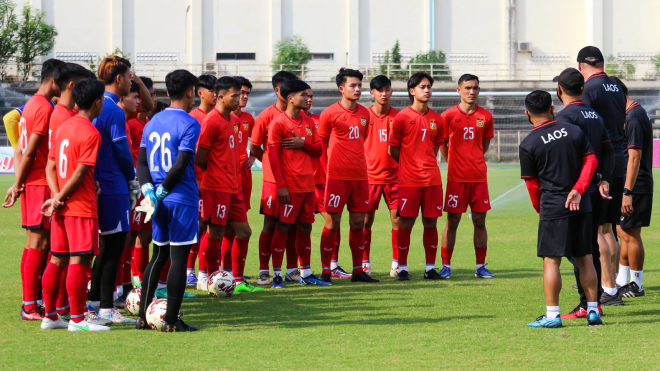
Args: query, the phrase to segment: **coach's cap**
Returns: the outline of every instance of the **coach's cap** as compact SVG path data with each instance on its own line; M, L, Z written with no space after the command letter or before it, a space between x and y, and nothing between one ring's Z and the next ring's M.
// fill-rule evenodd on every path
M583 87L585 82L583 76L577 69L573 68L566 68L561 74L553 79L553 82L557 82L562 88L570 91L574 91L579 90Z
M593 46L586 46L579 51L577 58L577 62L590 64L592 65L600 62L604 62L603 56L601 52L597 47Z

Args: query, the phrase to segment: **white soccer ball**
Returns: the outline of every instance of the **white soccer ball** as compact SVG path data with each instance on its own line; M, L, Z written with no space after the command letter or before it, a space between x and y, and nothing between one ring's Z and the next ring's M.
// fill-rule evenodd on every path
M137 287L132 290L131 291L126 298L126 305L125 307L128 313L134 316L138 316L139 314L140 303L141 295L141 288ZM153 301L156 301L156 296L154 294Z
M146 314L146 320L149 326L153 329L157 330L161 330L163 324L164 326L167 307L167 299L159 299L152 302L147 309ZM178 318L181 318L181 313L179 311Z
M209 294L213 297L228 297L232 296L236 288L236 284L235 279L232 274L226 271L219 270L221 271L214 272L208 279L208 288Z

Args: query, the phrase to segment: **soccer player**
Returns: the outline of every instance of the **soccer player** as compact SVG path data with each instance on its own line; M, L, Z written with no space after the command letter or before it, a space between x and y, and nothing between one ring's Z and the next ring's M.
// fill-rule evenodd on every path
M21 261L23 284L23 303L20 316L24 320L42 320L44 315L43 309L37 303L39 292L40 278L43 271L44 261L49 250L50 230L50 218L45 217L40 213L41 205L51 197L46 177L45 168L47 161L49 145L49 125L50 117L53 111L53 105L49 102L52 98L60 95L60 88L54 80L54 70L65 62L54 59L49 59L43 63L41 73L41 84L36 94L26 103L20 122L20 145L16 149L15 173L16 181L8 190L2 207L10 207L14 205L17 198L21 196L21 207L22 225L27 231L27 243Z
M598 302L604 305L623 305L614 283L614 275L611 269L609 245L598 231L600 225L604 224L604 217L606 213L607 201L610 197L606 192L614 165L614 152L607 131L604 126L602 119L591 107L582 102L581 97L584 84L584 78L577 69L567 68L552 81L558 82L557 95L562 101L565 107L554 117L559 121L579 126L588 138L598 162L596 173L589 183L587 191L592 207L592 257L597 276ZM561 316L562 319L569 318L585 318L587 314L587 301L585 293L580 283L580 273L577 265L573 259L569 258L574 267L575 275L580 296L580 303L574 310ZM604 262L602 279L603 285L601 290L601 262ZM603 312L599 308L599 313Z
M220 251L212 250L206 255L208 240L207 227L203 219L202 209L203 203L201 189L201 185L205 171L196 166L196 171L197 183L200 189L199 198L199 214L198 218L199 226L200 246L198 252L194 253L192 249L188 259L187 272L187 285L190 286L196 285L198 290L203 291L208 291L208 275L214 273L215 270L209 272L207 266L207 257L211 267L217 270L220 263ZM195 91L200 100L200 105L190 112L190 113L201 125L208 113L212 111L216 104L215 84L217 80L215 76L204 74L199 76ZM197 255L199 255L199 277L195 277L194 266Z
M167 261L171 259L171 265L167 279L167 310L161 332L180 332L197 331L196 327L185 324L178 316L186 286L186 266L191 246L198 241L198 227L196 222L198 214L198 189L194 170L195 147L199 137L200 125L189 113L192 109L195 99L194 88L198 80L194 75L185 70L176 70L166 75L166 88L171 101L170 107L154 117L144 128L138 163L139 179L144 197L140 208L151 205L153 214L152 233L154 245L152 258L145 272L146 279L141 295L139 316L135 329L147 329L146 310L153 299L161 271ZM146 218L150 219L151 215L147 214Z
M364 235L365 244L362 261L363 271L371 275L370 253L373 223L382 197L384 198L389 210L392 227L392 263L390 275L396 278L398 267L398 250L396 242L399 218L397 214L398 186L398 163L388 154L388 139L393 120L399 111L390 106L389 102L392 94L391 81L387 76L380 75L373 78L370 82L370 93L374 100L374 105L369 108L370 115L367 135L365 141L365 152L369 183L369 198L370 210L366 213Z
M53 198L46 201L41 208L45 215L52 216L52 225L51 258L43 274L42 283L46 312L41 324L42 329L68 328L69 331L106 331L111 329L87 320L85 316L85 305L87 294L87 271L93 257L99 253L98 238L99 234L96 195L93 171L97 161L97 152L101 143L101 136L91 121L100 114L104 103L104 84L94 78L76 82L71 90L69 82L65 90L72 96L79 109L78 115L65 121L52 136L46 172ZM65 322L56 310L59 294L63 291L68 291L71 308L70 321Z
M650 226L653 192L652 157L653 146L652 125L646 110L628 96L628 90L625 84L613 77L626 96L625 147L624 153L627 165L621 211L622 217L616 232L621 239L621 249L619 271L616 284L621 286L621 295L626 298L633 298L645 295L643 283L643 267L645 255L641 234L641 228Z
M582 98L583 102L593 108L601 117L608 132L615 155L615 163L611 181L609 185L609 194L612 198L608 203L607 212L605 216L605 221L601 229L605 239L611 251L612 259L610 263L614 272L618 267L620 246L614 234L613 229L620 221L623 192L626 171L625 166L624 149L625 145L624 128L626 101L625 96L616 83L604 71L604 59L601 52L597 47L587 46L580 50L577 57L578 69L585 79L585 83Z
M116 286L117 269L123 253L127 234L130 230L130 212L129 183L135 183L135 171L126 132L126 115L118 105L120 98L129 94L132 82L132 74L125 59L115 56L111 56L104 59L99 65L98 74L99 78L106 86L102 113L92 122L102 137L101 145L98 151L97 165L94 172L96 181L100 183L101 193L98 198L98 208L100 239L99 255L94 261L89 299L88 310L97 313L99 317L118 323L127 323L136 321L123 316L113 305L113 296Z
M340 101L323 110L320 119L319 132L327 158L327 176L324 201L324 209L330 216L326 221L321 238L322 263L323 269L321 279L326 282L331 281L331 272L324 259L323 253L335 246L337 229L339 228L344 207L348 207L350 228L349 241L352 258L352 282L381 282L371 277L361 268L364 248L364 224L366 213L369 209L369 190L364 142L368 132L369 110L357 103L361 96L363 74L359 71L346 68L341 68L336 76L336 83L342 96Z
M582 197L597 167L597 161L587 136L576 126L554 119L552 99L548 92L538 90L532 92L525 98L526 114L534 128L518 147L521 166L521 176L525 181L534 207L540 216L538 235L537 257L543 257L544 275L543 280L547 311L535 321L527 325L531 327L558 328L562 326L559 307L559 295L561 288L560 262L562 257L573 257L579 267L581 283L587 298L587 325L597 325L602 323L597 306L597 279L591 256L593 233L591 225L591 205L589 197Z
M444 122L442 117L428 107L432 94L433 77L423 72L419 72L412 75L407 83L408 93L411 105L399 112L392 122L389 140L389 153L399 164L399 184L397 210L399 217L399 228L397 232L398 262L399 266L396 280L403 281L410 280L407 260L410 244L410 235L420 209L422 209L422 223L424 227L423 242L426 259L425 279L442 279L435 268L438 241L437 218L442 216L442 183L440 171L437 162L438 147L444 143Z
M250 140L250 153L262 163L263 182L260 209L260 213L264 215L264 225L259 240L259 253L260 265L257 285L270 285L269 267L271 255L271 243L275 228L278 206L277 187L268 158L268 129L272 120L286 110L287 102L279 93L282 82L298 79L295 75L288 71L279 71L272 78L272 85L277 98L276 103L264 110L257 116ZM299 280L297 268L295 272L291 272L290 277L295 280Z
M236 293L265 291L248 283L243 276L251 231L247 218L245 204L242 199L241 184L240 156L238 150L238 123L231 113L239 107L241 85L236 79L226 76L218 79L215 86L217 100L215 108L210 112L203 121L195 160L195 164L205 172L202 182L203 214L204 223L208 226L208 250L220 251L226 224L230 225L236 234L232 248L232 269L236 282Z
M312 274L311 265L311 234L315 206L313 157L321 157L321 143L312 119L302 112L307 106L307 90L310 86L301 80L289 80L281 85L280 93L288 102L287 111L273 119L268 131L269 159L278 190L278 218L272 242L273 277L272 288L283 288L284 281L281 270L287 236L292 225L296 225L296 240L295 245L301 264L302 271L299 284L330 285Z
M461 98L461 102L442 113L445 124L445 142L439 149L448 163L447 185L444 210L447 214L447 223L443 232L441 252L443 267L439 275L444 279L451 279L451 260L456 240L456 232L463 214L469 205L474 229L474 247L476 258L475 278L491 279L497 277L486 268L487 240L486 220L487 211L491 209L489 197L485 156L494 133L492 113L477 105L480 90L478 77L471 74L464 74L459 78L457 90Z

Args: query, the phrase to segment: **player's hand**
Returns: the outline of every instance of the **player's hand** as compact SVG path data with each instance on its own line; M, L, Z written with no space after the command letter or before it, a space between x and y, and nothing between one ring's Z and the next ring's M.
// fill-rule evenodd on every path
M98 200L98 196L101 194L101 190L100 183L97 181L94 182L95 189L95 193Z
M132 81L134 81L139 84L142 84L142 81L138 75L133 71L130 72L130 77Z
M60 208L64 205L64 202L59 201L54 198L53 198L46 200L42 206L40 212L41 214L47 217L51 217L54 211Z
M304 140L298 135L294 132L292 131L293 138L287 138L282 141L282 146L283 148L292 149L298 149L302 148L304 144Z
M278 200L281 204L288 204L290 200L289 192L287 188L286 187L282 187L277 190Z
M598 184L599 190L600 193L603 199L611 200L612 198L609 194L609 184L608 182L603 180Z
M566 201L565 205L565 209L566 207L572 211L578 211L581 199L581 196L578 191L574 190L572 190L569 194Z
M20 194L23 190L23 188L18 188L14 185L12 185L8 190L2 206L6 208L12 207L20 196Z
M246 160L245 166L247 169L251 169L256 159L256 157L252 156L250 156L247 161Z
M128 182L129 190L129 198L131 203L130 207L130 211L134 209L137 203L137 199L140 193L140 186L138 181L137 180L133 180Z
M621 213L625 216L631 216L634 210L632 204L632 195L623 195L622 202Z
M156 210L157 206L157 203L154 203L150 197L145 196L145 198L141 201L140 206L135 207L135 210L141 213L146 213L144 221L144 223L148 223L151 219Z
M160 201L155 192L152 183L146 183L142 185L142 192L146 201L147 199L150 206L154 210L136 207L136 211L145 213L149 214L150 210L152 214L155 213L157 208ZM144 201L141 201L141 207L146 205Z

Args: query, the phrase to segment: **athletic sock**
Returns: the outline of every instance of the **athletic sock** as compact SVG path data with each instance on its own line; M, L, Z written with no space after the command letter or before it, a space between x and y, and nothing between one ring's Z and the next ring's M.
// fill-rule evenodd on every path
M286 255L286 267L288 273L292 269L298 269L298 258L299 260L298 254L296 250L296 242L297 230L292 230L287 233L286 242L286 247L285 251Z
M219 270L220 266L221 252L222 240L218 240L208 236L208 245L205 252L206 268L209 275Z
M332 231L324 227L322 231L320 242L320 249L322 269L322 274L331 273L331 265L332 255L334 250L334 246L336 239L335 232Z
M398 255L397 236L398 230L396 230L392 229L391 233L391 237L392 253L393 268L395 268L394 264L395 262L397 267L398 265Z
M171 262L172 261L168 260L167 261L164 265L160 275L159 277L159 281L157 289L165 288L167 287L167 283Z
M134 246L130 245L125 245L124 261L124 265L122 277L122 284L125 288L131 286L132 266L132 260L133 250ZM127 294L127 292L124 293Z
M200 271L202 270L198 271L198 278L199 280L203 279L207 279L208 277L208 273L205 271ZM201 262L201 259L200 260Z
M249 240L242 240L238 238L234 238L234 244L232 250L233 274L236 279L236 283L239 284L244 281L244 270L249 244Z
M287 268L286 271L287 274L291 274L297 271L298 271L298 267L294 268Z
M617 288L611 288L604 286L602 286L604 292L612 296L616 295L616 294L618 290Z
M20 270L22 286L23 304L26 302L24 300L25 296L25 290L26 286L25 281L25 264L29 250L29 249L30 248L26 247L23 249L20 266Z
M205 278L208 277L208 273L206 263L205 253L207 249L208 245L208 234L206 231L202 236L200 243L200 247L198 253L198 271L200 275L200 278L203 277ZM214 272L209 272L212 273Z
M221 252L221 257L223 270L228 271L232 271L232 248L235 238L235 234L232 228L226 228L224 236L222 241Z
M362 263L361 265L364 248L364 235L362 229L350 229L349 234L349 246L351 250L352 260L352 274L359 274L362 270Z
M136 271L137 271L140 282L143 282L144 273L147 266L149 262L149 246L143 246L139 248L137 246L134 250L134 260L136 267Z
M408 269L407 265L399 265L398 272L404 271L408 271Z
M548 306L546 307L547 309L546 316L548 320L553 320L556 318L560 315L560 307L558 306Z
M60 275L59 289L59 293L57 301L57 305L56 309L58 314L63 315L69 313L70 311L69 297L66 288L66 280L68 269L68 264L65 266L61 268L63 268Z
M643 270L638 271L632 270L631 271L631 281L635 282L641 290L643 287Z
M186 276L189 276L191 274L195 274L195 269L193 268L187 268L186 272Z
M398 261L399 260L393 260L391 265L391 269L398 269L399 266Z
M587 314L593 311L598 314L599 314L598 307L598 302L587 302Z
M340 226L335 232L335 243L333 247L333 251L332 260L333 263L336 263L336 265L331 268L334 269L338 266L339 252L340 245L341 241L341 233Z
M87 298L87 267L80 264L70 264L67 273L66 286L69 298L71 309L71 321L78 322L84 320L85 308L85 302Z
M260 271L269 271L269 267L271 256L271 243L274 235L262 231L259 238L259 257Z
M407 270L407 260L409 250L411 231L403 229L404 228L399 228L397 234L398 258L399 267L399 271ZM403 265L406 269L403 269L402 267Z
M364 249L362 259L362 264L366 264L370 262L370 251L371 243L372 231L370 230L365 230L367 229L363 230L364 240Z
M451 261L454 250L453 248L441 247L441 256L443 265L449 266L451 265Z
M629 266L626 266L619 264L619 272L616 278L616 284L620 286L624 286L624 285L628 284L629 280L630 273L631 271Z
M190 270L192 269L192 273L194 273L195 265L199 251L199 243L195 243L194 245L193 243L190 252L188 256L187 265L187 275L191 274Z
M423 235L423 243L425 252L426 264L426 271L435 268L435 264L437 255L438 239L438 233L437 228L424 228Z
M49 319L54 320L58 318L56 309L57 305L56 304L58 299L60 286L61 274L63 269L57 265L51 262L48 262L47 266L43 273L42 281L43 293L43 297L46 315Z
M272 263L274 275L281 275L282 265L286 247L287 234L283 233L276 229L273 235L271 243L271 249Z
M24 305L26 312L31 313L36 309L41 281L41 277L43 270L44 260L47 254L45 252L30 248L25 261L25 276Z
M481 265L485 264L485 261L487 253L487 247L476 247L475 245L474 250L475 250L476 262L477 265Z
M311 275L311 234L298 231L296 235L295 245L300 262L301 276L305 278Z

